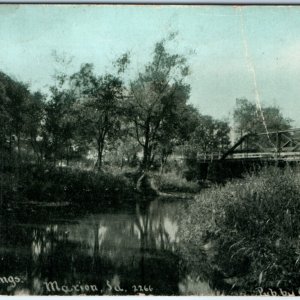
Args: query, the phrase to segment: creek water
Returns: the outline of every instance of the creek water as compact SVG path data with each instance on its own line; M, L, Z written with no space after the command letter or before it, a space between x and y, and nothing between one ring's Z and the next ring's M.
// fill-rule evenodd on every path
M157 198L147 202L137 202L125 207L111 208L97 208L84 213L80 210L75 212L68 208L45 208L35 214L23 212L22 208L19 212L13 211L1 214L0 229L0 294L60 295L82 294L94 295L117 294L122 295L131 294L182 295L194 293L203 294L209 294L211 290L206 282L193 283L189 281L189 275L180 271L181 260L176 250L180 242L178 231L178 217L185 208L187 199L163 199Z

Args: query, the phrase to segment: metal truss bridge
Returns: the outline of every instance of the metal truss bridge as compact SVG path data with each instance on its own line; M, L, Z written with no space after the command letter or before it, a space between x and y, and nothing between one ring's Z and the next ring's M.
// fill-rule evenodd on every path
M300 161L300 128L296 128L292 129L268 132L262 133L250 133L243 136L227 151L224 153L212 153L208 155L202 154L198 154L198 159L203 162L231 160L264 160L277 161L275 160L292 161Z

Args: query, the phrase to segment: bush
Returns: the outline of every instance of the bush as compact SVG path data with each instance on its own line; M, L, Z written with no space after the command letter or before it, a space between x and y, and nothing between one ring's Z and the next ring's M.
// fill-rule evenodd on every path
M194 193L199 192L200 188L199 184L195 181L188 181L180 175L173 171L174 172L169 172L156 176L156 180L158 183L158 187L160 191L167 192L179 192Z
M298 288L300 280L300 242L299 238L300 230L300 176L297 171L293 171L288 168L281 170L277 168L264 169L257 175L249 175L243 180L228 183L224 188L216 186L200 195L191 203L186 214L182 217L180 233L182 244L182 251L188 260L194 261L208 249L206 257L208 264L212 265L213 273L216 269L221 274L225 282L230 282L230 286L237 286L251 294L256 294L256 287L280 289ZM196 273L202 271L195 266L194 270Z
M130 198L134 192L134 184L124 176L120 175L113 175L106 173L98 173L90 171L85 171L77 169L59 168L55 168L50 165L39 165L27 164L21 166L20 171L18 176L17 182L18 189L13 192L12 188L10 193L6 195L6 202L13 200L18 200L48 202L68 202L86 205L87 204L99 204L105 201L123 201L126 197Z

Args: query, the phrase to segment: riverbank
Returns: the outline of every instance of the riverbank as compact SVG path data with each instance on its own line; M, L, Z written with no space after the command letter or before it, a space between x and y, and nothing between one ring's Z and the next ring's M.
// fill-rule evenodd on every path
M113 175L108 173L100 172L87 171L76 169L54 167L50 165L23 164L17 169L6 169L2 177L2 201L4 205L13 202L28 202L32 201L44 203L71 203L84 205L89 204L105 203L122 201L128 198L132 198L136 190L134 182L122 175Z
M155 174L154 172L153 176L157 182L158 188L161 192L170 193L189 193L194 194L199 193L202 188L202 187L196 180L192 180L188 181L181 172L177 172L174 170L165 173L159 174Z
M135 202L138 198L152 196L145 191L140 191L138 187L138 183L141 173L135 169L113 170L105 170L101 172L89 171L80 169L64 167L57 167L47 164L37 164L23 163L16 167L8 166L3 170L1 186L2 204L5 206L18 206L22 204L37 207L57 207L75 205L85 206L90 205L94 206L101 204L110 205L121 204L125 202ZM192 181L188 181L180 174L175 171L161 174L157 172L149 172L148 177L150 188L155 192L157 196L168 194L181 193L195 194L200 191L201 187L197 182Z
M255 288L260 287L264 290L271 288L287 290L298 289L300 276L299 236L300 230L300 177L299 170L271 168L267 168L255 175L249 175L244 179L230 182L223 186L215 186L201 193L188 203L188 210L182 213L179 236L181 240L180 251L183 258L188 262L194 262L188 267L194 270L194 275L209 280L216 289L222 289L232 294L244 291L248 294L257 294Z

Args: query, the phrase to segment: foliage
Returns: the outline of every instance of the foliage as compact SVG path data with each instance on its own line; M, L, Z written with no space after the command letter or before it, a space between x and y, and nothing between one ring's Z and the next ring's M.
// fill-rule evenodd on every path
M160 167L161 172L165 171L169 167L170 163L176 164L176 160L173 160L173 162L168 162L168 158L173 154L176 155L176 151L182 153L181 149L185 144L192 145L192 138L193 134L199 123L199 113L197 109L191 105L187 103L180 111L180 115L174 125L173 131L171 134L166 130L160 139L155 152L158 158L158 163ZM171 126L169 130L172 130ZM173 166L178 169L178 167Z
M42 128L41 124L45 119L45 96L40 92L34 92L28 100L26 113L24 116L24 122L25 124L24 129L24 133L25 137L28 137L29 147L31 147L39 163L43 158L45 150L42 143L40 138L42 134Z
M254 133L265 132L267 127L267 131L272 131L285 130L291 128L291 124L292 120L284 117L281 112L279 108L274 106L264 107L260 109L253 103L246 99L236 99L236 107L234 111L235 131L241 136L247 133Z
M17 147L19 159L21 154L21 140L25 125L25 116L28 110L28 101L31 96L29 91L27 85L12 79L4 73L0 72L0 102L1 110L0 108L2 124L1 133L1 139L5 144L8 140L9 151L11 152L15 146Z
M186 58L181 55L169 52L167 48L167 40L174 39L174 34L155 44L153 58L135 78L126 77L124 73L130 61L129 53L125 53L112 64L111 71L97 74L92 64L84 63L74 75L67 71L72 61L66 54L60 55L54 51L52 55L58 68L54 72L54 85L50 87L48 96L38 92L31 92L27 85L12 79L4 73L0 73L0 104L1 126L0 137L2 148L7 148L11 155L17 150L19 162L24 161L26 156L32 153L31 160L41 164L50 162L55 166L80 164L86 160L95 160L98 172L102 168L102 164L116 164L122 168L126 165L141 167L145 169L164 169L168 159L176 147L185 144L192 144L196 148L207 144L207 138L203 132L203 122L197 109L188 103L190 87L186 80L189 70ZM213 120L214 147L223 149L227 144L227 124ZM196 127L198 132L193 135Z
M202 180L210 170L200 166L197 156L198 152L210 155L213 152L224 152L230 145L230 128L228 122L216 120L209 116L201 115L197 109L188 103L190 92L190 86L187 81L189 68L186 57L169 51L166 38L155 44L151 61L142 67L142 71L133 78L124 74L130 61L129 53L125 53L113 63L109 72L96 73L93 64L83 63L79 70L72 75L66 70L73 60L64 55L60 56L54 51L53 55L55 62L62 66L62 71L55 70L54 85L50 87L48 95L37 92L32 92L27 84L18 81L0 72L0 117L1 174L4 162L14 168L10 181L15 181L15 185L22 184L21 166L24 162L48 166L49 162L55 167L63 167L91 169L94 164L98 171L132 168L141 168L145 170L160 170L161 175L166 171L173 174L163 175L162 182L166 189L193 190L196 183L187 181L176 174L181 167L177 165L176 157L186 156L187 179ZM255 106L245 99L240 101L234 115L240 130L258 130L262 125L257 116ZM269 128L277 129L289 128L290 120L284 118L278 108L268 107L262 109ZM166 162L173 153L173 168ZM171 35L169 40L175 36Z
M211 116L199 115L198 119L198 123L191 135L187 150L190 152L198 152L204 154L216 153L221 152L221 153L228 149L230 142L230 136L229 138L230 131L230 127L226 121L221 121L213 119Z
M195 181L187 181L183 176L179 174L174 170L169 172L163 173L157 176L157 180L159 183L159 190L163 192L175 192L192 193L196 193L200 191L200 187L198 183Z
M127 129L122 129L119 131L120 137L117 139L108 141L106 148L107 152L105 154L105 167L110 166L114 166L120 170L122 170L126 167L132 167L137 168L139 164L138 154L141 150L141 147L133 137L129 135Z
M79 72L72 75L70 79L76 94L79 99L77 109L78 132L82 136L86 143L93 143L97 150L97 164L99 171L102 166L102 159L105 146L108 138L115 139L120 127L122 90L123 90L122 82L120 78L111 74L107 74L98 77L93 72L93 66L89 64L85 64L81 68Z
M207 254L208 264L222 275L224 282L230 278L232 282L230 287L237 286L251 293L255 293L255 288L259 287L266 288L282 288L286 289L298 287L300 278L299 274L300 250L299 238L300 224L299 220L300 206L300 174L290 169L280 170L276 168L269 168L264 170L258 175L249 175L243 182L239 181L229 183L224 187L217 186L198 196L183 216L180 233L183 244L188 245L193 244L183 250L188 260L203 254L208 244L212 245ZM200 272L196 266L195 271Z
M22 164L20 167L22 171L19 178L18 182L11 180L14 176L13 172L6 171L4 175L5 180L3 188L5 192L3 200L4 203L10 203L13 201L21 202L28 201L51 202L68 202L79 205L99 205L110 202L118 202L128 198L132 199L134 192L134 184L122 175L113 175L106 173L97 173L89 171L77 170L66 168L57 168L50 164L46 165L26 164Z
M66 159L68 163L72 154L76 127L74 120L73 105L75 101L75 98L71 91L59 88L54 85L51 89L51 97L45 106L45 123L42 127L42 132L43 142L45 149L45 158L51 161L55 164L59 161Z
M180 117L186 106L186 101L188 100L190 88L183 80L188 74L188 68L186 64L186 59L180 55L168 53L165 46L165 41L156 43L152 62L147 65L143 73L139 73L137 78L130 83L129 97L127 103L127 117L133 125L134 131L134 136L143 149L142 168L149 169L155 158L155 152L160 144L162 153L170 153L171 141L176 138L177 129L180 125ZM162 147L162 145L167 145L167 147Z

